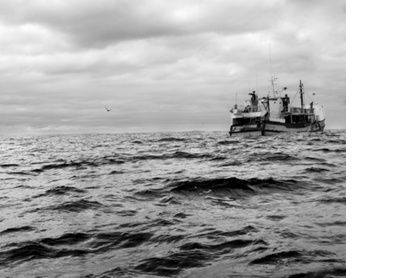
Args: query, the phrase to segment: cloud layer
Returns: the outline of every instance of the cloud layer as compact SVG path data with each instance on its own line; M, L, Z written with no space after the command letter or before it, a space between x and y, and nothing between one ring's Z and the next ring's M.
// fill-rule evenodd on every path
M0 125L0 133L121 132L210 129L228 130L230 121L228 112L238 93L238 101L245 100L248 91L256 89L260 95L266 92L271 71L276 74L280 85L289 87L292 98L297 90L298 79L302 79L309 93L317 93L315 100L323 104L326 110L328 128L345 128L346 48L345 1L284 0L268 1L191 1L183 0L165 1L157 0L135 1L58 1L0 1L0 101L2 108L0 115L4 120ZM113 107L112 112L106 113L104 106Z

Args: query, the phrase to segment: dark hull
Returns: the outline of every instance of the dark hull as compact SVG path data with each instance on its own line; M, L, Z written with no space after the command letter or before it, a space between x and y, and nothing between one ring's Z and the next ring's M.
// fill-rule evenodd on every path
M232 125L229 134L232 136L236 136L255 137L259 136L275 134L285 132L322 132L325 127L325 120L312 123L300 123L296 124L292 123L288 124L288 123L273 122L269 121L257 126L246 126Z

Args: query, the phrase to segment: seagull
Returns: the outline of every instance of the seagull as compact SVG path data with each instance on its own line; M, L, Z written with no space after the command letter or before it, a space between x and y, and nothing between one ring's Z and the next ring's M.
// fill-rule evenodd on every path
M107 111L108 112L112 110L113 109L108 109L106 106L105 108Z

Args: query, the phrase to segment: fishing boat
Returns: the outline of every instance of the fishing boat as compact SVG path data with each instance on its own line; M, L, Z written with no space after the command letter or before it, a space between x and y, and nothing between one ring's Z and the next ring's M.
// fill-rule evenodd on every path
M286 92L287 88L285 87L279 91L276 88L276 78L271 78L272 91L265 97L259 98L255 91L248 94L252 97L243 105L239 107L236 103L230 111L232 120L229 132L230 136L239 136L254 137L279 133L284 132L314 132L323 131L325 127L325 118L322 106L312 101L309 105L304 105L304 84L300 81L298 93L300 94L300 107L293 107L287 94L282 97L282 92Z

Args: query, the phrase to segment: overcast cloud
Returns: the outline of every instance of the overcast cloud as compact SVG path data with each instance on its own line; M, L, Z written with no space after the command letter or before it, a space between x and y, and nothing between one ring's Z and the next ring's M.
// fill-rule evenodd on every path
M122 0L70 1L56 0L0 0L0 134L27 133L128 132L199 130L229 130L230 120L229 109L234 105L236 92L239 103L247 99L249 90L257 90L260 96L266 95L271 71L277 76L279 85L288 87L288 93L293 99L300 79L304 82L306 91L325 108L327 128L346 128L346 1L318 0L210 0L203 1L173 0L169 1L153 0L134 1ZM113 109L107 113L103 106Z

